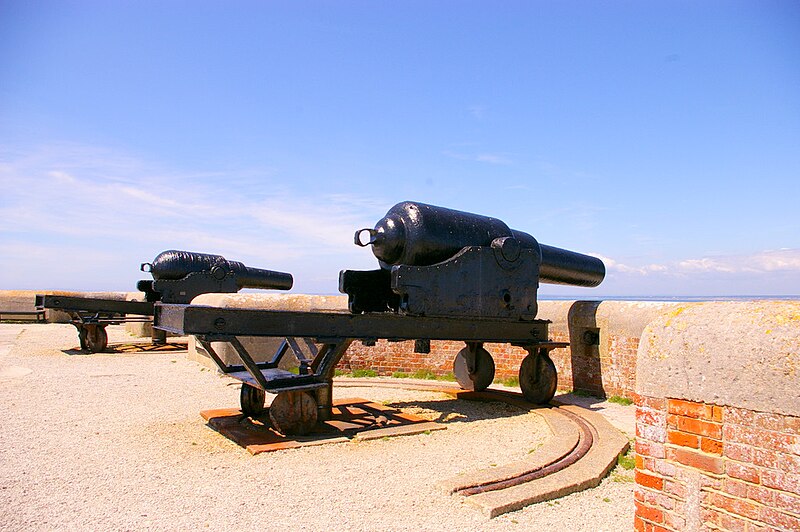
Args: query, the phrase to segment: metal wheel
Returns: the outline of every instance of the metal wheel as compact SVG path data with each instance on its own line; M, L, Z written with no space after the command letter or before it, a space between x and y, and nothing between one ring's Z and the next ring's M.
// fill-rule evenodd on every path
M86 338L87 332L86 326L82 325L77 326L78 334L80 345L81 350L88 350Z
M555 394L557 386L557 371L555 365L550 358L545 349L538 352L531 353L524 358L520 366L519 377L520 387L525 398L532 403L541 404L545 404L549 402Z
M92 324L85 326L85 348L89 351L93 353L103 352L107 348L108 338L107 333L103 325Z
M495 372L495 365L490 353L478 344L472 344L459 351L454 360L453 369L456 380L462 389L473 391L481 391L486 389L493 381Z
M273 429L285 435L303 435L308 433L315 427L317 420L317 401L309 394L302 391L289 391L279 393L272 402L269 409L269 416Z
M256 417L263 413L265 404L265 391L245 383L243 383L241 387L240 398L240 404L242 413L247 416L252 417Z

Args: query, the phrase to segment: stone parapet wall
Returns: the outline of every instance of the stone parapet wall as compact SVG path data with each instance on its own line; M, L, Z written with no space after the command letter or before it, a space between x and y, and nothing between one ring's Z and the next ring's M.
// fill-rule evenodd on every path
M749 531L800 530L800 338L800 302L761 302L745 303L713 303L682 306L650 323L643 336L638 358L636 409L636 505L635 528L639 530L744 530Z
M257 309L291 311L343 311L347 309L347 296L315 296L311 295L261 292L226 294L202 294L192 299L192 304L231 309ZM256 362L264 362L270 360L284 339L247 336L243 336L238 339ZM212 342L211 347L224 363L237 365L242 364L232 345L225 342ZM195 338L191 338L189 344L189 358L210 367L216 367L208 354ZM289 355L282 363L281 367L288 370L287 365L298 361Z
M0 311L30 312L30 316L21 316L14 319L35 321L35 301L36 295L55 295L89 297L124 300L130 295L124 292L80 292L49 290L0 290ZM47 323L69 323L71 319L69 314L60 310L46 309L44 317Z
M551 351L551 356L559 374L559 391L578 390L600 396L618 396L632 398L634 394L636 359L640 336L647 323L659 315L679 307L678 303L609 301L605 302L571 301L540 301L537 318L550 320L550 340L570 343L568 347ZM393 343L380 341L374 347L366 347L357 342L352 345L339 365L345 370L370 369L383 376L398 372L413 374L419 370L426 370L441 376L451 373L453 357L465 346L460 342L432 342L430 354L414 354L414 342ZM495 378L504 379L517 376L522 359L528 354L525 350L505 344L485 344L485 348L492 354L496 367Z
M568 347L551 351L559 376L559 389L563 391L578 390L600 396L634 397L636 359L640 336L646 324L657 316L679 307L676 303L610 301L604 302L569 301L540 301L538 318L550 320L550 340L569 343ZM359 342L353 343L339 364L340 370L372 370L381 375L399 373L414 374L422 370L442 377L451 373L453 360L464 344L460 342L433 341L430 354L414 353L414 342L389 342L381 340L375 346L366 346ZM242 294L208 294L196 297L193 304L233 308L288 310L346 310L346 296L315 296L290 294L246 293ZM495 362L497 380L517 377L522 359L528 354L523 349L505 344L486 344L485 348L491 353ZM274 352L275 340L245 338L244 341L257 361L267 360ZM227 344L214 344L225 361L236 361L236 355ZM193 342L189 347L194 359L209 363L208 356Z

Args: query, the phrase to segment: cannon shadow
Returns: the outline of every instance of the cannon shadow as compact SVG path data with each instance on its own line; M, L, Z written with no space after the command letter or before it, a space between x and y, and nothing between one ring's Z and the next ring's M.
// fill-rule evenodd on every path
M406 412L410 411L415 415L423 417L429 421L445 424L456 422L470 422L520 416L525 415L530 411L501 401L470 401L459 399L442 399L444 400L420 401L396 401L388 402L386 406Z

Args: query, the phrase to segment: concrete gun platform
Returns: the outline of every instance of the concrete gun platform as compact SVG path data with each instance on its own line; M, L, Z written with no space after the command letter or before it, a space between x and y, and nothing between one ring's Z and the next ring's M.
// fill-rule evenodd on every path
M340 443L355 439L365 441L371 439L404 435L418 434L426 431L443 430L445 426L365 399L354 398L335 400L333 406L333 419L320 423L309 435L289 437L276 432L269 427L269 419L266 413L255 419L248 418L238 409L202 410L201 415L211 427L253 454L327 443Z
M494 389L478 392L464 391L439 382L397 381L364 378L360 379L337 379L337 385L389 387L441 392L462 400L493 402L502 402L543 417L552 433L547 442L522 460L482 470L473 470L436 483L444 492L466 497L468 502L481 508L488 517L492 518L537 502L546 501L598 485L629 447L628 438L601 415L579 406L556 401L549 407L532 405L524 400L521 393ZM352 439L362 440L413 434L447 428L442 425L363 399L345 399L334 402L334 417L330 422L321 423L313 433L302 437L286 437L270 429L265 414L254 420L247 418L237 409L212 410L200 413L211 427L254 454L311 445L338 443Z
M69 355L62 348L75 343L74 327L68 324L0 324L0 400L5 406L0 442L0 504L4 508L2 528L10 530L49 529L249 529L262 528L266 518L273 529L380 530L439 530L512 531L525 530L595 532L631 529L634 510L632 472L618 467L596 487L488 519L486 512L463 496L446 494L436 483L470 471L492 469L527 458L531 449L542 449L550 430L542 416L499 401L483 402L456 400L443 393L378 387L356 378L352 385L340 382L335 400L359 397L443 424L447 429L412 435L301 447L254 456L210 428L197 412L238 403L238 384L189 360L179 351ZM632 420L635 409L591 398L560 396L563 400L577 401L611 419ZM111 343L131 343L122 326L108 328ZM323 505L309 504L309 486L326 497ZM383 379L404 386L399 379Z

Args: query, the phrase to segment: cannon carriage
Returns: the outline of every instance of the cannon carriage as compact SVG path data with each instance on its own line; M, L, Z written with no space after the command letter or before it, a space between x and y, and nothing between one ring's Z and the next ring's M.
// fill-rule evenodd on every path
M456 355L452 369L461 388L481 391L493 382L495 363L484 345L488 343L508 343L528 352L519 367L520 386L526 399L534 403L549 403L557 388L557 371L548 353L569 344L549 341L547 320L536 319L538 282L594 287L602 281L606 271L600 259L538 243L533 237L494 218L413 202L403 202L393 207L373 228L355 232L355 245L371 246L380 268L367 271L341 270L338 289L348 296L348 311L306 312L221 308L160 302L155 305L155 327L174 333L195 335L222 372L242 382L240 401L243 414L255 417L265 412L266 393L277 394L267 411L274 430L286 434L304 434L312 430L318 420L331 419L334 369L353 341L374 345L379 338L391 341L414 340L417 352L429 352L432 340L464 341L464 348ZM284 339L273 356L255 357L241 344L240 336L276 337ZM241 364L226 364L213 348L213 342L226 342L233 348ZM297 373L278 367L287 355L297 358Z
M234 293L243 288L290 290L294 281L291 274L248 267L240 262L230 261L219 255L171 250L160 253L151 263L142 263L139 270L151 273L153 280L140 280L137 284L137 289L144 293L145 301L134 301L114 299L63 295L36 295L36 310L53 309L67 312L77 330L81 349L94 353L105 351L108 341L106 326L124 323L148 322L153 318L155 302L188 304L196 296L205 293ZM166 343L166 331L153 327L153 344Z

